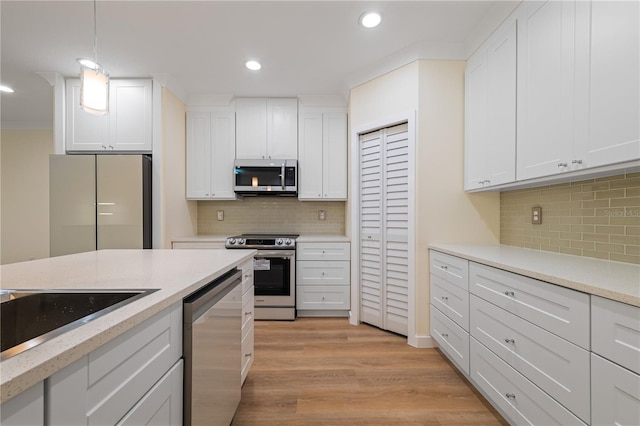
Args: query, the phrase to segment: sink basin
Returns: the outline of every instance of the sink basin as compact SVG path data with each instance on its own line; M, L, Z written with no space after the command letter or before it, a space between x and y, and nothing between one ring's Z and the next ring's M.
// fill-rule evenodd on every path
M101 290L97 291L83 290L0 290L0 331L1 350L0 359L6 359L110 312L149 294L158 289L148 289L144 290Z

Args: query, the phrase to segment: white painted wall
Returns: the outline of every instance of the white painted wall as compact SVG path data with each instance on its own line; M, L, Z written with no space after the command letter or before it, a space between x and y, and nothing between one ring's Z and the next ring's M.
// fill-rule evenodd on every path
M415 277L415 293L412 298L415 315L415 333L410 339L421 345L429 345L429 282L428 245L434 243L474 242L497 243L499 239L499 194L466 194L463 190L464 102L464 61L429 61L414 62L353 89L350 95L350 128L356 128L413 110L417 113L416 136L416 174L415 197L416 230L415 235L416 258ZM360 302L352 299L352 307ZM353 228L350 222L346 229ZM350 177L356 172L351 169ZM350 139L350 144L358 142Z
M161 235L161 245L155 247L164 248L171 248L171 242L173 238L193 235L197 234L197 201L186 201L186 156L186 106L169 90L163 87L162 94L162 153L163 157L162 168Z
M1 215L1 256L0 263L4 264L49 257L49 155L54 153L53 130L2 130L1 135L0 146L1 168L1 198L0 203Z

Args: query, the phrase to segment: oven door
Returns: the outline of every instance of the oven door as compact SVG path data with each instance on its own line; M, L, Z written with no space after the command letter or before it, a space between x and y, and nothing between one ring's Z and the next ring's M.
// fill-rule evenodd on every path
M254 301L256 307L291 307L295 306L295 250L258 250L254 260Z

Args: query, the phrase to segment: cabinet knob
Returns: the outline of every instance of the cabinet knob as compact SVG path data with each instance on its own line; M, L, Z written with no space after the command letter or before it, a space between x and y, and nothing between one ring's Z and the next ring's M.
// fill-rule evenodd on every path
M560 168L565 167L566 167L569 165L565 162L561 162L556 165Z
M504 293L506 296L513 297L515 296L515 293L512 291L505 291Z
M511 344L515 344L515 340L511 338L507 338L503 340L506 342L504 343Z
M511 393L507 393L505 394L506 398L510 399L514 399L516 398L515 394Z
M572 164L582 164L582 160L578 159L576 160L572 160Z

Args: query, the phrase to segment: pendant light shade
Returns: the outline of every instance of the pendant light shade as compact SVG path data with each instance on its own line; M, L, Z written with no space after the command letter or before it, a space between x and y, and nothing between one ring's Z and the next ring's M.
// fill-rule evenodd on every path
M83 59L77 59L81 65L80 78L80 107L87 112L96 115L104 115L109 113L109 74L98 64L97 43L97 23L96 0L93 0L93 14L94 38L93 42L94 52L94 61Z
M108 113L109 107L109 76L107 72L99 67L95 69L82 66L81 71L80 105L83 110L92 114L99 115L104 115Z

